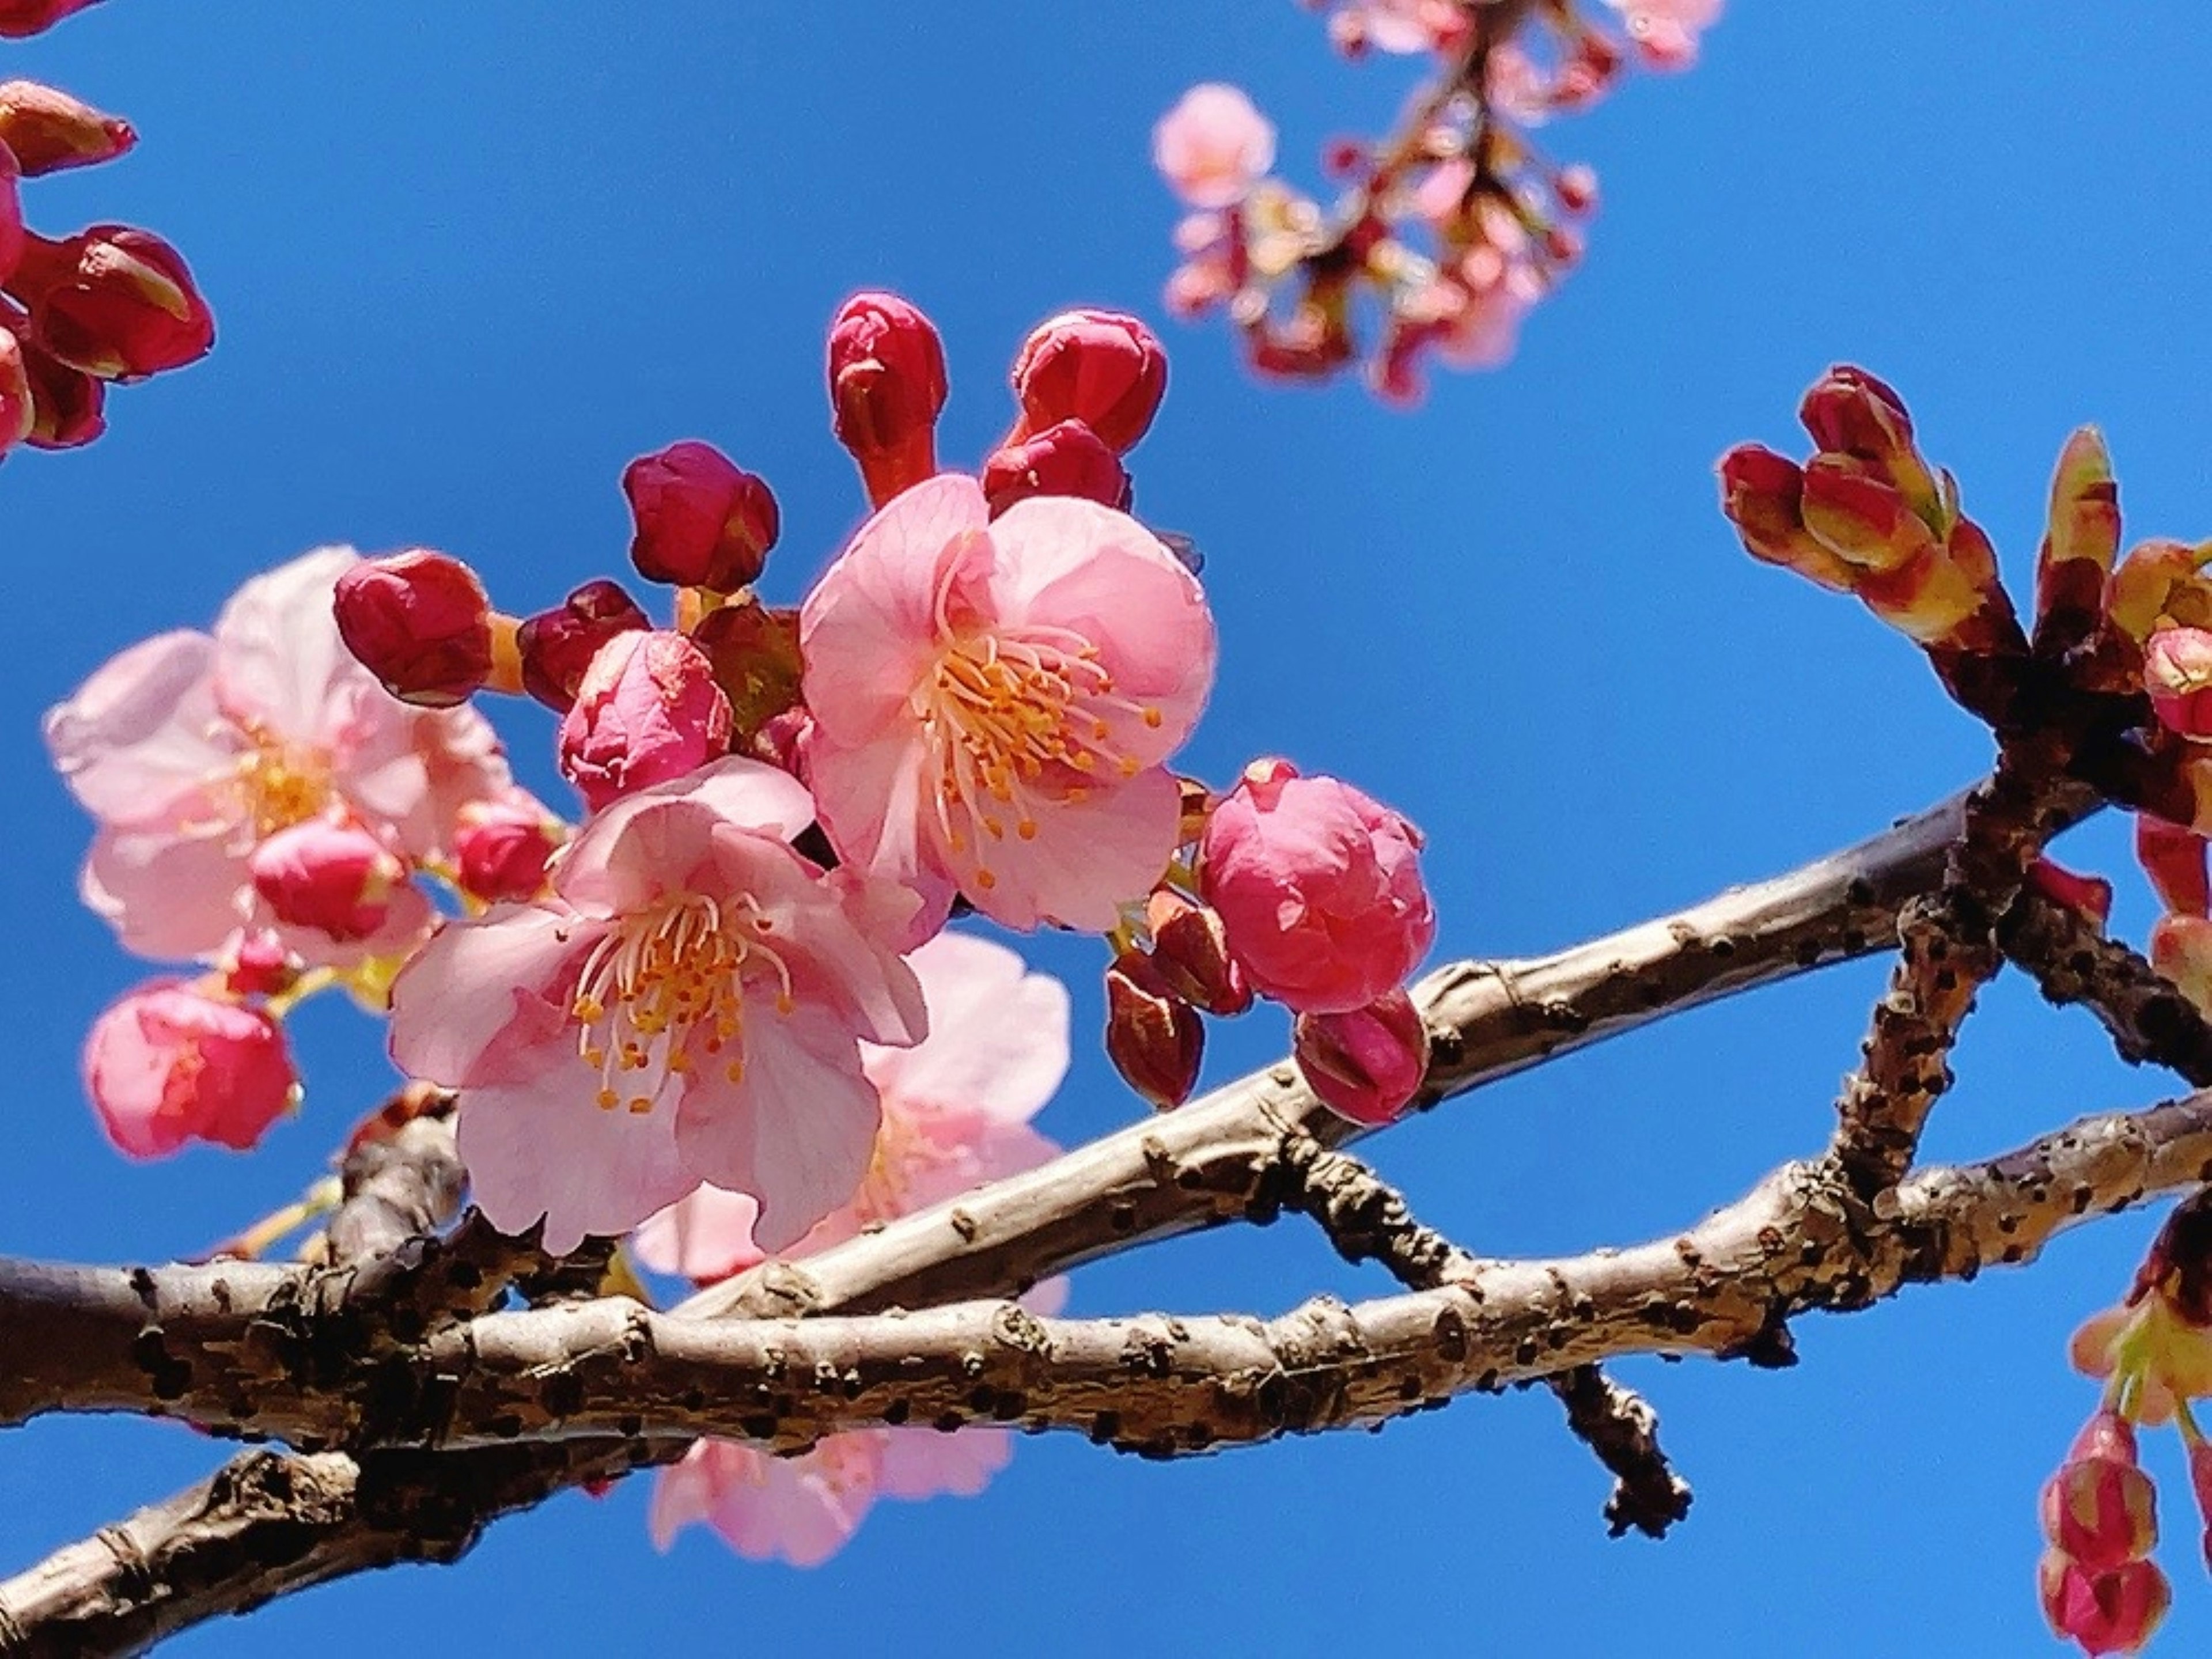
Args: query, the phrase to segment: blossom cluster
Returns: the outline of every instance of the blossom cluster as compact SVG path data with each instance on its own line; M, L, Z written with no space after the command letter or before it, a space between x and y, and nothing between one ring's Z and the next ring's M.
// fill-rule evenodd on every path
M1167 304L1182 317L1225 310L1255 371L1268 378L1322 379L1363 361L1376 391L1396 403L1417 399L1427 358L1459 368L1492 367L1511 356L1522 319L1582 258L1584 223L1597 205L1596 176L1586 165L1555 163L1535 143L1533 131L1556 114L1589 108L1616 84L1631 55L1656 70L1682 70L1695 62L1698 33L1717 20L1723 0L1607 0L1621 32L1599 26L1572 0L1501 5L1494 0L1320 0L1337 47L1355 58L1370 51L1432 57L1432 75L1395 133L1374 142L1332 141L1322 158L1341 193L1327 207L1273 175L1276 131L1242 89L1217 82L1193 88L1154 130L1154 162L1188 211L1174 234L1182 260L1167 284ZM1361 339L1362 300L1380 314L1379 337L1371 347Z
M27 226L21 213L21 181L66 169L107 162L127 153L137 141L131 125L52 87L20 79L0 82L0 458L16 447L61 450L89 443L105 429L105 388L182 367L206 354L213 341L213 316L178 251L151 232L125 224L96 223L66 237L50 238ZM93 0L0 0L0 37L29 36L89 4Z

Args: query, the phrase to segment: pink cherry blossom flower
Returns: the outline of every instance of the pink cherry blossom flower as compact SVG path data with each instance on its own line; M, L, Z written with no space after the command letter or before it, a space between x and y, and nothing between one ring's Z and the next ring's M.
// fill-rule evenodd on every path
M250 1149L296 1099L296 1078L281 1029L267 1013L208 995L181 981L157 980L134 989L103 1012L88 1035L82 1060L84 1083L104 1130L118 1150L137 1159L167 1157L192 1139L242 1150Z
M814 720L803 753L825 829L844 860L928 897L928 921L940 920L956 888L993 920L1019 929L1048 920L1102 932L1154 884L1178 839L1179 786L1162 763L1194 726L1211 685L1217 647L1212 619L1198 583L1165 546L1132 518L1092 501L1057 496L1023 500L994 521L975 480L947 474L914 487L878 511L825 573L800 612L805 697Z
M1276 131L1239 88L1223 83L1206 83L1193 88L1156 124L1153 138L1154 162L1170 186L1188 205L1202 210L1226 209L1243 198L1272 168L1275 155Z
M1647 65L1662 70L1686 70L1696 63L1698 33L1718 21L1724 0L1607 0L1607 3L1622 14L1626 28Z
M908 957L927 1010L928 1035L911 1048L862 1044L862 1070L881 1095L882 1122L866 1174L851 1197L814 1225L788 1252L799 1257L828 1248L870 1227L957 1195L990 1180L1041 1164L1060 1150L1028 1126L1064 1078L1069 1060L1069 1003L1064 986L1048 975L1028 973L1017 953L992 941L946 932L927 942ZM638 1231L637 1257L648 1267L707 1283L726 1278L763 1258L752 1234L757 1209L752 1198L708 1186L654 1217Z
M1301 1013L1349 1013L1401 985L1434 940L1435 917L1419 870L1419 833L1403 817L1352 787L1329 777L1302 778L1287 762L1254 762L1237 787L1210 815L1200 848L1203 896L1220 914L1230 950L1256 989Z
M1328 21L1332 40L1346 55L1355 56L1370 48L1395 54L1454 50L1467 39L1469 25L1468 9L1457 0L1338 0Z
M336 580L357 558L349 549L320 549L246 584L226 607L212 635L181 629L143 642L110 661L46 717L45 735L58 771L99 825L81 884L87 902L115 927L125 948L154 958L213 959L246 927L267 922L254 895L247 863L256 846L274 833L336 811L364 827L412 866L441 852L462 802L509 791L512 781L490 727L470 709L414 710L392 701L341 643L331 609ZM362 949L295 929L288 941L314 960L350 963Z
M556 866L549 896L446 925L392 986L392 1053L407 1073L459 1091L459 1142L477 1205L497 1227L517 1232L544 1218L545 1249L565 1254L589 1234L618 1235L706 1180L757 1199L763 1244L787 1247L849 1197L866 1173L879 1118L876 1091L861 1072L858 1041L909 1045L926 1030L920 989L889 939L908 926L912 902L844 871L827 874L788 845L816 816L803 785L765 763L731 757L678 781L629 795L592 820Z

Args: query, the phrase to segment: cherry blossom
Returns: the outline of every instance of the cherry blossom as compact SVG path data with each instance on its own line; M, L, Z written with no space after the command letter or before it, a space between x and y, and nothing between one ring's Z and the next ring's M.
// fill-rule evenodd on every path
M297 1081L282 1031L268 1013L216 998L178 980L158 980L132 990L102 1013L88 1035L82 1063L86 1090L105 1132L119 1151L134 1158L168 1156L192 1139L249 1150L296 1099Z
M155 958L215 959L246 929L270 921L255 897L248 864L258 845L279 831L333 814L373 835L412 866L441 857L464 803L509 794L513 782L490 726L470 709L416 711L393 702L343 647L332 613L334 586L357 557L349 549L325 547L247 582L225 608L212 634L179 629L140 643L108 662L45 719L46 741L64 781L99 823L82 880L86 902L115 927L126 949ZM350 963L366 948L295 927L286 941L309 960ZM417 932L429 915L419 903L393 907ZM379 951L408 945L413 935L371 941Z
M1276 131L1239 88L1223 83L1206 83L1193 88L1156 124L1153 137L1153 161L1170 186L1187 204L1200 210L1227 209L1244 198L1274 165Z
M1607 3L1622 14L1624 25L1645 64L1661 70L1685 70L1696 64L1698 32L1715 25L1722 13L1724 0L1607 0Z
M909 921L910 902L846 872L826 873L788 845L814 818L814 805L795 779L761 763L731 757L680 780L629 795L593 818L556 865L549 896L447 925L392 986L392 1053L409 1073L459 1091L459 1142L478 1206L497 1227L517 1232L544 1218L545 1249L564 1254L588 1235L622 1234L704 1181L755 1197L765 1246L787 1247L849 1197L866 1175L879 1118L876 1090L862 1073L858 1042L910 1045L927 1028L919 987L890 942Z
M947 474L906 491L875 515L828 569L800 612L805 697L814 720L802 750L826 830L843 860L926 895L940 919L956 889L1002 925L1025 929L1047 920L1103 932L1154 884L1178 840L1179 786L1161 763L1193 727L1212 684L1216 649L1212 622L1198 583L1158 539L1128 516L1090 501L1042 496L1018 501L994 522L976 481Z

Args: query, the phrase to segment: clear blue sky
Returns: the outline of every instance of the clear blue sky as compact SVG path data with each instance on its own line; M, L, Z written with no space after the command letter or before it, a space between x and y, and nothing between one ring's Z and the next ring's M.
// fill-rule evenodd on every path
M1285 164L1306 179L1324 136L1376 128L1402 95L1403 65L1345 66L1290 0L636 6L114 0L0 58L134 118L145 142L121 165L30 186L34 224L137 219L182 246L216 303L222 337L207 364L120 396L99 446L0 469L9 642L0 654L0 763L17 807L3 878L18 947L0 956L15 1069L0 1127L0 1250L94 1259L191 1252L299 1187L387 1075L373 1028L335 1006L300 1024L316 1098L258 1155L126 1167L98 1139L75 1079L82 1030L137 972L72 897L86 828L44 764L37 716L114 649L160 628L207 622L240 579L319 541L435 544L471 558L519 609L623 562L623 462L678 436L708 437L775 484L787 526L771 586L795 596L859 513L818 387L823 323L854 287L896 287L938 318L953 365L946 451L972 460L1003 427L1006 357L1033 319L1073 302L1132 307L1161 321L1174 355L1167 410L1133 461L1146 515L1199 538L1223 634L1221 689L1190 760L1216 779L1264 750L1351 775L1426 828L1445 952L1506 955L1562 945L1850 841L1973 777L1987 750L1905 646L1856 610L1745 559L1713 507L1712 459L1739 438L1790 445L1796 397L1826 362L1856 359L1893 380L2023 580L2052 455L2072 423L2104 424L2135 534L2210 530L2212 164L2199 118L2212 44L2191 0L2149 0L2097 15L2050 0L1827 7L1737 0L1692 76L1641 81L1549 142L1599 167L1606 197L1589 258L1499 374L1446 380L1410 418L1347 386L1317 393L1255 389L1222 333L1158 318L1173 204L1147 167L1150 124L1194 80L1238 79L1282 125ZM2093 1401L2061 1354L2072 1323L2119 1291L2153 1222L2134 1216L2064 1241L2040 1267L1800 1327L1796 1371L1634 1363L1698 1505L1666 1544L1603 1537L1604 1480L1543 1394L1472 1401L1386 1431L1155 1468L1068 1440L1030 1441L981 1500L881 1506L843 1556L811 1574L746 1565L697 1533L663 1560L645 1542L642 1486L504 1523L464 1566L356 1579L177 1643L177 1654L633 1653L671 1649L1299 1652L2035 1652L2033 1493ZM1821 1139L1881 969L1862 965L1677 1022L1462 1100L1375 1146L1423 1215L1485 1255L1576 1249L1678 1226ZM2152 1100L2167 1085L2104 1057L2094 1029L2008 978L1986 996L1929 1143L1938 1157L1995 1152L2080 1111ZM167 1425L52 1420L0 1438L0 1574L192 1479L220 1449ZM1086 1269L1073 1310L1282 1309L1314 1290L1380 1291L1289 1221ZM2163 1650L2203 1650L2212 1616L2176 1452L2157 1444L2179 1605ZM1133 1108L1091 1051L1042 1125L1070 1143L1125 1121ZM2066 849L2121 877L2123 925L2149 921L2114 824ZM1079 1030L1097 1021L1096 954L1061 944L1034 954L1074 981ZM1218 1046L1223 1074L1278 1053L1281 1029L1259 1015ZM549 727L508 725L541 785Z

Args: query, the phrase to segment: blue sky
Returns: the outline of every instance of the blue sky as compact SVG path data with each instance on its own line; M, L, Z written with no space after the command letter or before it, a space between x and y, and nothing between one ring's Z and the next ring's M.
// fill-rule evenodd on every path
M299 1188L388 1075L374 1028L335 1006L298 1024L315 1097L259 1154L127 1167L105 1148L78 1095L76 1042L96 1010L138 975L72 896L87 829L44 765L37 716L121 645L212 614L242 577L321 541L446 547L523 610L623 562L623 463L678 436L705 436L775 483L786 515L770 590L795 597L860 514L818 386L823 325L853 288L896 287L938 319L952 364L945 453L972 461L1004 427L1006 360L1033 320L1074 302L1143 311L1170 339L1170 398L1133 464L1146 516L1199 538L1224 641L1222 683L1189 762L1218 780L1261 751L1348 775L1427 830L1443 953L1504 956L1566 945L1847 842L1971 780L1988 750L1906 647L1855 608L1746 559L1713 507L1712 459L1741 438L1792 446L1795 399L1827 362L1860 361L1892 380L2024 583L2052 456L2073 423L2105 427L2133 534L2204 535L2212 389L2212 163L2197 118L2212 42L2185 0L2146 0L2096 21L2056 0L1821 7L1739 0L1692 76L1641 81L1547 139L1603 180L1590 256L1499 373L1443 380L1411 417L1360 392L1255 388L1222 333L1159 316L1174 206L1146 162L1150 124L1193 81L1237 79L1281 125L1285 167L1310 183L1321 141L1387 122L1407 84L1402 64L1343 65L1290 2L629 6L111 3L0 61L134 118L144 143L122 164L29 187L35 225L136 219L184 247L219 312L209 362L118 397L100 444L0 469L11 641L0 656L0 765L21 808L2 878L21 945L0 957L15 1079L0 1125L0 1251L100 1259L190 1253ZM1664 1545L1603 1537L1604 1480L1543 1394L1472 1401L1386 1431L1156 1468L1065 1440L1028 1442L982 1499L883 1506L832 1565L808 1574L740 1563L702 1533L662 1559L644 1540L641 1486L504 1523L465 1565L356 1579L176 1643L177 1654L385 1655L399 1629L419 1651L638 1652L687 1643L975 1650L1603 1652L1683 1645L1805 1656L2035 1651L2033 1494L2093 1401L2062 1360L2066 1331L2120 1290L2155 1218L2127 1217L2063 1242L2041 1267L1801 1326L1796 1370L1632 1363L1698 1505ZM1821 1140L1881 970L1863 964L1695 1015L1483 1091L1373 1144L1422 1215L1484 1255L1574 1250L1679 1226ZM1939 1158L1996 1152L2069 1116L2169 1091L2101 1054L2094 1030L2008 977L1986 994L1928 1145ZM167 1425L46 1421L0 1440L0 1574L193 1479L218 1449ZM1291 1221L1103 1263L1077 1276L1073 1310L1283 1309L1314 1290L1382 1290ZM2164 1650L2202 1649L2212 1620L2176 1449L2157 1443L2179 1605ZM1126 1121L1134 1108L1091 1050L1041 1123L1069 1143ZM2063 850L2123 879L2119 924L2140 933L2151 913L2111 822ZM1079 1031L1097 1022L1096 951L1057 941L1031 953L1073 982ZM1217 1042L1222 1075L1279 1053L1283 1030L1260 1014ZM550 791L546 724L509 722L524 769Z

